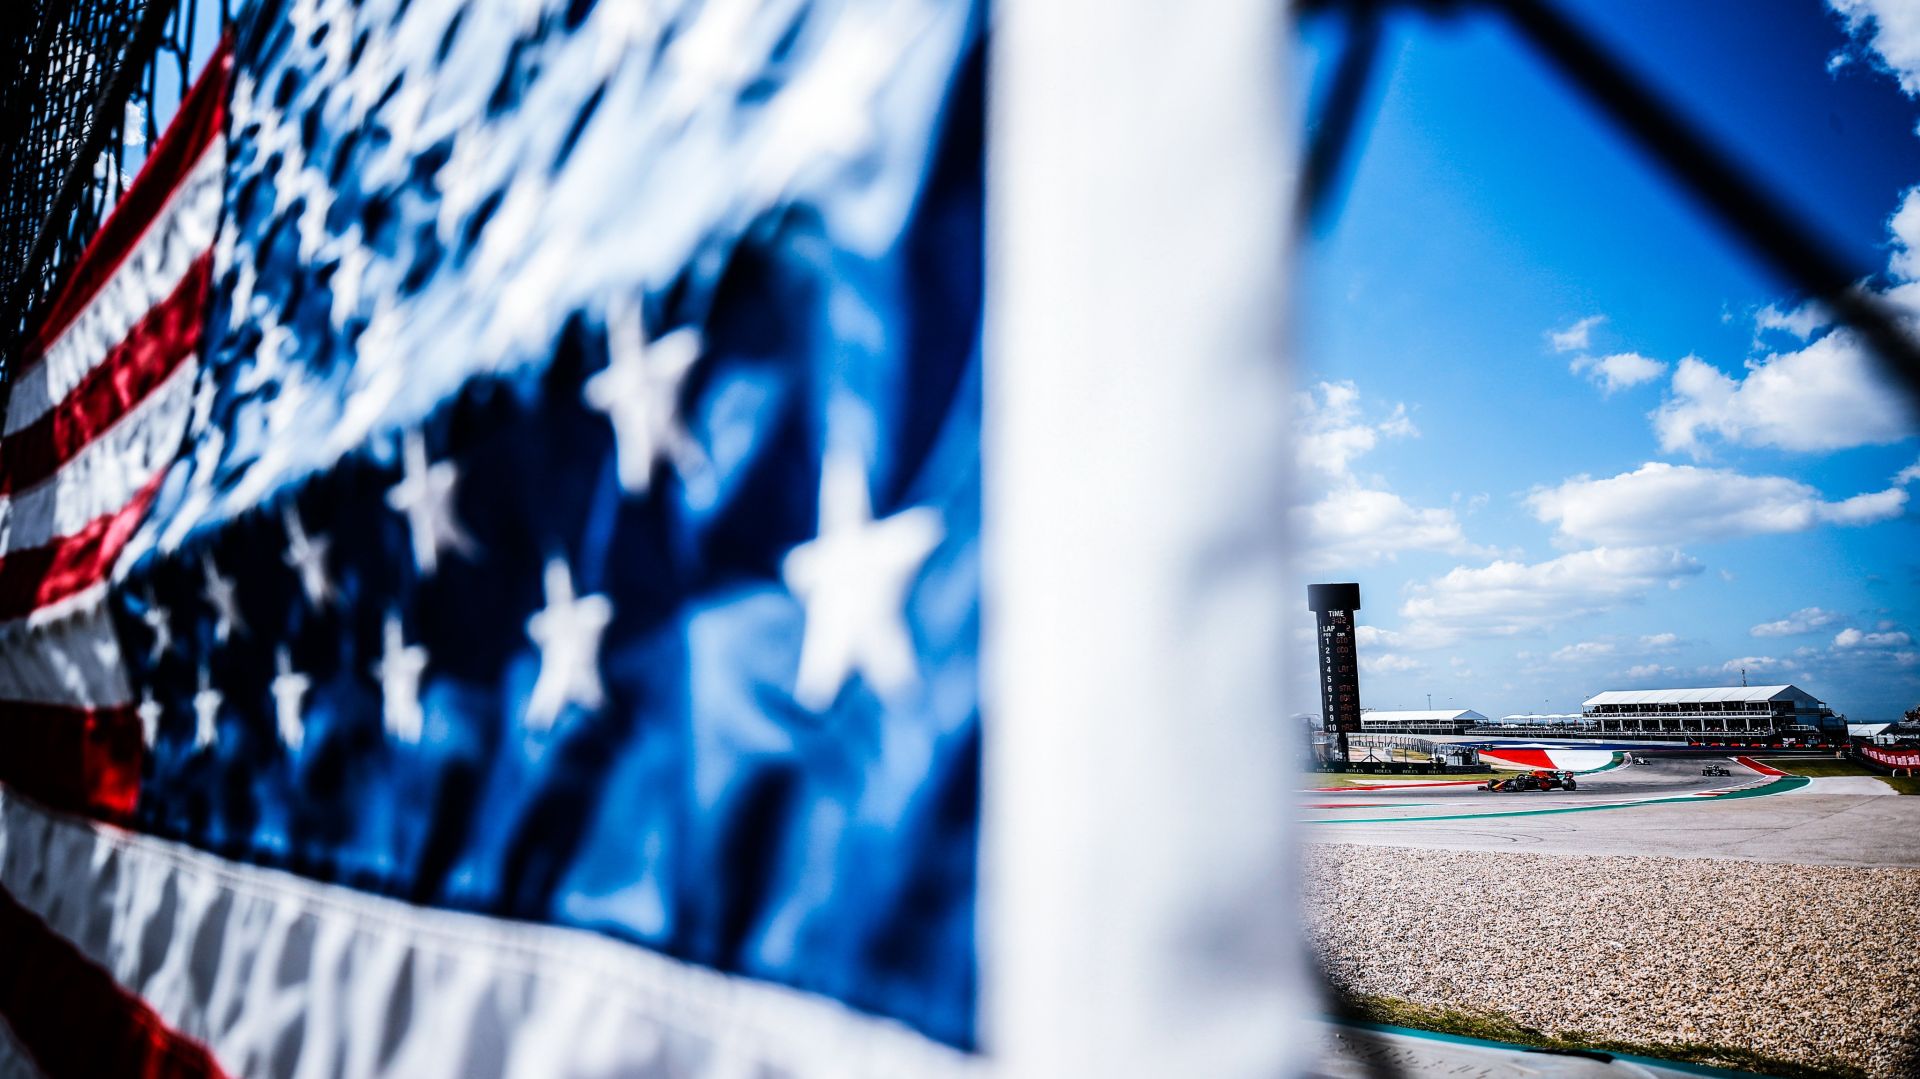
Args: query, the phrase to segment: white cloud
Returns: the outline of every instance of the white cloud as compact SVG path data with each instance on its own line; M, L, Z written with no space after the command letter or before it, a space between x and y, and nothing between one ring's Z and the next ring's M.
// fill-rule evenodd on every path
M1605 321L1605 315L1595 315L1580 319L1564 330L1549 332L1548 337L1552 348L1557 352L1581 351L1590 347L1591 333L1594 328Z
M1911 96L1920 96L1920 6L1909 0L1829 0L1829 5L1844 18L1849 32L1875 52L1880 66L1895 76L1904 92Z
M1782 619L1752 626L1749 634L1755 637L1774 637L1804 634L1824 628L1838 621L1841 617L1838 613L1824 610L1818 607L1807 607L1796 611Z
M1861 648L1878 649L1904 647L1913 643L1910 635L1903 631L1881 632L1863 632L1856 628L1848 627L1837 634L1832 642L1836 649L1850 649Z
M1432 644L1444 643L1465 634L1510 635L1543 630L1564 621L1635 602L1654 589L1677 586L1703 569L1699 562L1677 550L1649 547L1615 548L1600 547L1533 564L1500 560L1483 567L1459 567L1414 588L1400 610L1407 623L1403 636Z
M1751 365L1743 378L1736 379L1694 356L1681 359L1672 376L1670 397L1651 415L1655 432L1663 450L1701 456L1706 452L1705 437L1714 436L1732 444L1775 447L1798 451L1816 451L1895 442L1916 433L1899 391L1880 372L1850 329L1836 329L1796 352L1776 353Z
M1813 487L1785 477L1747 475L1731 470L1651 462L1634 471L1602 479L1577 476L1553 488L1535 489L1526 502L1538 520L1556 525L1562 540L1626 546L1652 545L1802 531L1823 523L1856 527L1900 516L1908 502L1908 493L1898 486L1829 503Z
M1356 644L1361 648L1380 647L1390 648L1398 646L1401 636L1393 631L1370 625L1363 624L1355 627Z
M1670 632L1642 636L1639 640L1639 647L1645 651L1665 651L1678 646L1679 638L1677 634Z
M1381 653L1373 656L1363 656L1360 661L1360 665L1365 671L1378 674L1408 672L1424 669L1425 663L1398 653Z
M1915 416L1852 329L1835 327L1802 347L1747 362L1745 373L1736 379L1695 356L1684 357L1673 371L1670 396L1650 417L1663 450L1704 456L1708 436L1736 445L1768 446L1797 451L1821 451L1898 441L1916 434ZM1895 243L1887 268L1895 283L1881 294L1894 308L1920 313L1920 186L1906 191L1887 225ZM1821 327L1817 310L1804 306L1784 315L1772 306L1761 312L1760 326L1773 322L1805 339Z
M1563 663L1584 661L1613 655L1616 649L1613 643L1601 641L1584 641L1562 647L1553 652L1549 658L1554 661Z
M1904 486L1920 479L1920 459L1913 464L1907 466L1894 476L1893 481L1895 485Z
M1417 437L1419 433L1407 415L1405 405L1397 405L1385 420L1375 423L1362 419L1359 390L1353 382L1321 382L1310 391L1295 397L1300 430L1296 443L1301 465L1310 478L1341 485L1352 480L1352 460L1374 449L1383 438Z
M1390 491L1354 487L1332 491L1316 502L1296 510L1296 520L1304 539L1303 563L1310 570L1332 569L1374 564L1407 550L1428 550L1452 553L1470 553L1480 550L1468 541L1457 519L1449 508L1417 508Z
M1648 663L1634 666L1627 669L1624 673L1627 678L1635 680L1644 680L1662 677L1670 677L1678 672L1675 668L1654 663Z
M1889 272L1901 281L1910 282L1920 279L1920 186L1903 192L1902 201L1888 221L1888 228L1894 239L1895 246L1889 260Z
M1628 352L1603 357L1579 356L1570 363L1569 370L1576 374L1585 373L1589 380L1602 388L1604 394L1609 396L1620 390L1655 380L1667 371L1668 365L1640 354Z
M1770 671L1782 670L1792 665L1788 660L1767 656L1750 656L1727 661L1719 668L1725 673L1737 673L1743 670L1750 674L1764 673Z
M1480 553L1482 549L1469 542L1452 508L1415 506L1389 489L1381 478L1360 476L1354 469L1355 461L1387 439L1418 436L1404 405L1397 405L1384 419L1368 420L1363 416L1360 392L1352 382L1321 383L1296 400L1300 434L1297 442L1303 503L1294 508L1294 520L1303 544L1302 563L1308 571L1349 569L1391 559L1402 551L1425 550L1456 554Z
M1785 332L1802 341L1809 339L1815 332L1831 324L1831 317L1822 306L1816 303L1806 303L1790 310L1783 310L1772 303L1764 307L1755 315L1756 330L1775 330Z

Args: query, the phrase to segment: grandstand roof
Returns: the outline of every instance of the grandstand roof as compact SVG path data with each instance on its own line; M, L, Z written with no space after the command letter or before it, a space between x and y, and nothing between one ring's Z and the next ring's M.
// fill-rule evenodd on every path
M1475 711L1463 709L1435 710L1413 710L1395 711L1372 709L1364 712L1362 718L1367 719L1390 721L1416 721L1439 722L1465 720L1478 723L1486 721L1487 717Z
M1590 708L1603 705L1727 703L1758 703L1777 700L1792 700L1818 705L1817 699L1792 685L1663 689L1602 692L1583 702L1583 707Z

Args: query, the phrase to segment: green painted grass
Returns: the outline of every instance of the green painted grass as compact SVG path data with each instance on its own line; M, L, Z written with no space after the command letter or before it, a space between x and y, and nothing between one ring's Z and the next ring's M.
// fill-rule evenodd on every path
M1792 774L1816 778L1866 776L1877 778L1904 795L1920 795L1920 777L1903 776L1893 777L1867 767L1853 760L1830 758L1755 758L1775 768Z
M1341 1019L1545 1049L1596 1051L1732 1070L1765 1076L1801 1076L1816 1079L1863 1079L1868 1073L1849 1064L1818 1064L1789 1059L1737 1046L1693 1042L1623 1041L1575 1031L1549 1032L1525 1025L1502 1013L1486 1010L1433 1007L1386 996L1360 995L1342 998Z

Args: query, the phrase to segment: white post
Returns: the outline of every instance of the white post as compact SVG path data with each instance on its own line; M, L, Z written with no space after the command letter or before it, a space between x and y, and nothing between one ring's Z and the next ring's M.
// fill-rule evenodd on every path
M1290 465L1290 396L1281 342L1297 122L1285 66L1287 5L1266 0L1015 1L996 7L988 146L988 277L985 421L985 819L982 933L984 1050L1010 1075L1043 1077L1284 1076L1302 1071L1313 1047L1304 1025L1318 1007L1296 916L1291 781L1298 762L1286 723L1281 663L1307 645L1289 639L1284 484Z

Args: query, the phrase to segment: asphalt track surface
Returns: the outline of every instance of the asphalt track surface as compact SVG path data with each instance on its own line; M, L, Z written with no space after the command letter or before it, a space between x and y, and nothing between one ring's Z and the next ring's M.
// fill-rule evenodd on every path
M1829 780L1777 779L1725 758L1732 777L1702 777L1703 760L1663 760L1580 776L1577 791L1493 793L1471 785L1407 786L1303 792L1300 797L1306 840L1437 849L1508 851L1550 854L1646 855L1823 865L1920 867L1920 797L1885 796L1863 784Z

